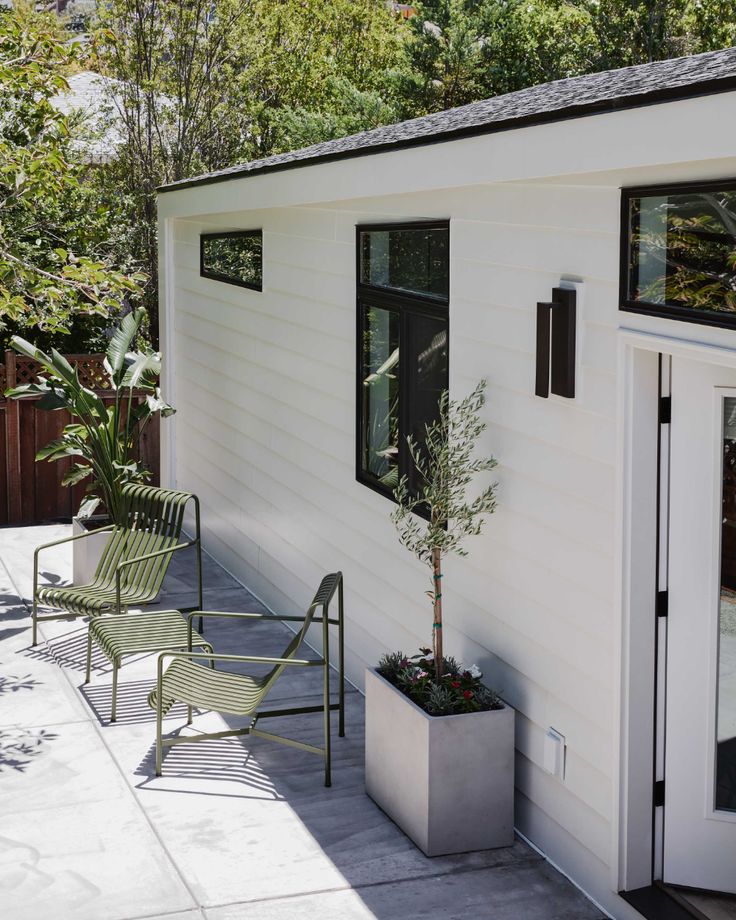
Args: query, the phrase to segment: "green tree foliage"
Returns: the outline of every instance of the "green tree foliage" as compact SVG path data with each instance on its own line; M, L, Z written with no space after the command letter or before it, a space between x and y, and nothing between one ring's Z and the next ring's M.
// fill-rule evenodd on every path
M417 0L418 15L409 22L405 50L405 63L398 79L403 115L407 117L444 109L553 80L732 46L736 41L736 3L732 0Z
M382 95L387 70L400 60L399 23L382 0L193 0L112 0L101 7L96 59L100 71L120 81L110 89L110 116L123 130L124 141L116 162L104 171L105 181L118 189L127 208L125 224L132 229L124 241L151 278L145 302L151 316L154 336L157 312L157 251L156 190L159 185L397 119Z
M142 276L115 271L104 247L106 215L103 203L93 199L82 184L82 167L74 162L70 149L69 121L50 101L67 87L65 74L80 61L77 46L64 42L55 18L20 9L0 12L0 337L4 344L17 329L35 329L40 339L67 335L86 318L98 317L97 325L104 325L109 315L118 313L138 291Z
M297 0L252 0L247 27L241 35L240 60L245 64L240 71L239 87L250 124L247 152L249 157L261 157L297 147L305 139L313 141L373 127L396 119L397 114L390 104L389 75L401 62L404 25L382 0Z

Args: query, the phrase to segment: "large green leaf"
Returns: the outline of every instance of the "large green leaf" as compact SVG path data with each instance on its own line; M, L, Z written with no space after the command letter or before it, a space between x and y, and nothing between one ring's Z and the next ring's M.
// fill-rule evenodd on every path
M71 469L62 479L62 485L73 486L91 475L93 469L89 466L75 465Z
M106 360L110 370L113 382L116 387L121 386L125 370L125 357L130 350L145 316L145 308L139 307L124 317L109 344L106 354Z
M139 352L129 356L132 360L127 365L121 382L121 386L132 388L143 387L147 389L153 388L161 371L161 357L159 353L151 352L147 353Z
M101 503L101 499L95 495L91 495L83 500L78 511L78 517L82 518L86 518L90 517Z
M52 349L52 358L51 363L47 369L60 379L70 385L74 391L80 386L76 369L70 364L64 356L55 349Z
M15 350L24 355L40 362L49 368L52 363L51 358L42 351L18 335L12 337L11 344Z
M83 456L84 452L77 446L62 437L51 442L37 452L36 456L36 460L53 459L58 459L69 456Z
M38 409L47 410L56 410L69 408L69 400L61 390L47 389L36 405Z

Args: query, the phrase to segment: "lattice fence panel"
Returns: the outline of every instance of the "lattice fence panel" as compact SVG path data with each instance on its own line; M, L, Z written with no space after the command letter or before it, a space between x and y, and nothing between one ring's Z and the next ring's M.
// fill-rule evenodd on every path
M93 355L67 355L67 360L78 369L80 383L84 386L99 392L111 392L112 389L103 365L104 355L95 354ZM17 355L15 359L15 372L13 381L8 381L8 370L7 363L0 366L0 400L5 389L9 386L14 386L34 382L41 370L39 363L30 358Z

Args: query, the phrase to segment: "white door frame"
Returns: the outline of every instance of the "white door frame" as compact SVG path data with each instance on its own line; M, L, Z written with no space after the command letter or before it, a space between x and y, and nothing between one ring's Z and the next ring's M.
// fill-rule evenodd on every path
M661 867L661 853L655 853L653 810L653 789L655 777L654 749L655 663L657 626L656 602L658 445L660 434L658 422L659 394L659 354L686 358L736 369L736 350L664 335L656 335L625 328L619 329L619 456L617 542L618 549L620 637L616 679L620 687L618 773L617 783L618 807L613 832L613 847L619 858L612 881L618 892L649 886Z

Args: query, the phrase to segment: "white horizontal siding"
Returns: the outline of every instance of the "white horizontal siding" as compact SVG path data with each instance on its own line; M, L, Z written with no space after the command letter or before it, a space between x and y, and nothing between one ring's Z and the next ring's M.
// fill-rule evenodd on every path
M592 865L610 864L615 716L614 535L617 249L619 204L617 189L528 185L468 189L321 206L264 210L175 223L171 289L178 484L201 494L207 545L222 562L274 606L294 612L304 607L324 571L342 568L346 581L348 659L351 678L362 684L361 670L389 648L409 651L429 641L430 612L426 600L427 572L400 547L389 519L390 503L355 481L355 224L378 218L450 217L451 221L451 391L460 396L484 376L489 384L482 449L496 454L500 506L480 537L468 542L469 558L447 561L445 592L448 652L478 663L519 713L517 732L520 827L539 827L587 853ZM565 275L584 281L576 400L534 398L535 307ZM198 232L216 227L264 228L264 291L259 293L198 277ZM564 783L541 771L543 735L550 724L566 735L568 752Z

